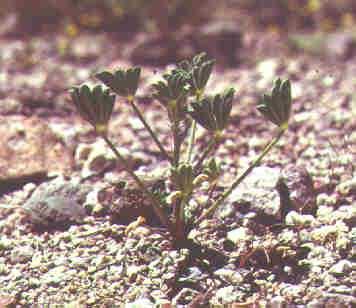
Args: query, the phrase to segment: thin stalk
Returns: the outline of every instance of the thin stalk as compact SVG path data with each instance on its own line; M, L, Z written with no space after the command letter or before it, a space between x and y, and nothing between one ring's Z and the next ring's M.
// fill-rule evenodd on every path
M127 97L129 103L130 103L134 110L137 115L144 126L150 134L156 144L160 150L163 156L171 162L172 162L172 159L166 151L161 143L158 139L156 135L151 128L147 122L144 118L141 112L135 103L133 97Z
M193 121L191 127L191 132L188 144L187 155L186 162L189 164L192 158L192 154L195 141L196 129L197 125L195 120L193 118ZM198 102L201 98L203 94L203 90L199 90L199 88L196 92L196 99Z
M173 166L178 167L179 163L180 155L180 147L181 143L179 139L179 123L175 118L173 125L173 163L172 161Z
M199 172L199 168L200 170L202 164L206 158L214 148L217 143L216 138L214 138L210 140L207 147L205 149L203 153L199 159L195 167L194 166L194 170L198 170L196 171Z
M180 203L179 210L179 218L177 222L176 231L177 229L177 237L181 239L184 237L185 229L185 221L184 210L185 206L187 203L186 197L183 197L183 198Z
M285 131L285 128L280 128L280 129L276 137L269 143L267 145L262 152L250 165L232 184L229 189L224 192L202 215L197 219L196 224L198 224L203 220L211 215L221 204L231 193L245 178L261 161L263 158L279 140L282 136Z
M195 120L193 120L191 127L191 132L188 145L187 155L186 162L189 163L190 163L192 156L193 148L195 140L196 128L197 125Z
M152 203L153 208L155 212L163 226L168 227L169 227L169 222L167 217L162 210L160 206L160 202L157 200L156 196L151 193L140 179L129 166L128 162L127 161L120 153L107 136L102 134L101 136L119 160L124 168L130 175L135 181L140 188L146 195L149 198Z

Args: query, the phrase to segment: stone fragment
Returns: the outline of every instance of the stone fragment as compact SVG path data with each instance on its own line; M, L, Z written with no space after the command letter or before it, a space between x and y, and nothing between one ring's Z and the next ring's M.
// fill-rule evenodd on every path
M77 165L82 166L81 174L83 178L102 172L111 168L115 165L116 158L111 150L110 150L102 139L98 139L97 141L92 144L79 144L76 150L75 157L75 161Z
M75 221L82 221L86 214L86 213L82 204L89 189L89 187L84 185L80 185L77 183L67 181L60 177L50 182L41 184L34 192L22 207L27 215L27 217L33 224L41 226L53 227Z
M252 237L251 233L248 228L244 227L240 227L233 230L229 231L227 235L227 239L234 243L236 245L238 245L239 242L242 242L250 240Z
M310 226L314 224L315 224L315 218L311 215L302 215L296 212L296 211L292 211L287 214L285 221L287 225L304 226Z
M48 126L39 119L34 117L30 118L26 118L22 116L8 116L0 121L0 193L7 191L31 181L35 182L46 177L49 172L69 172L73 164L71 153L49 129Z
M337 277L344 276L346 276L352 269L352 264L350 261L346 260L340 260L340 261L332 266L329 271L332 274Z
M139 299L138 299L133 302L125 304L124 308L154 308L155 306L156 305L149 300L150 299L145 298L141 298Z
M296 211L303 214L315 214L316 210L316 193L313 186L313 182L311 177L308 172L305 168L298 167L290 165L282 169L281 176L278 182L277 186L278 192L279 190L282 206L281 211L282 217L285 217L289 211Z
M268 216L276 219L280 219L280 196L275 188L280 177L280 171L278 168L274 168L261 166L262 167L256 167L238 187L234 189L228 199L232 203L238 204L241 211L254 211L263 216Z
M10 258L12 264L22 263L26 263L30 261L35 251L31 246L24 246L22 247L16 247L16 248L12 250Z

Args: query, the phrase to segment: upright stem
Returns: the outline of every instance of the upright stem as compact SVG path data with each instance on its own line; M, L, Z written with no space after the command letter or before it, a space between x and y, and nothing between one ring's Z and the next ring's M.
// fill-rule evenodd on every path
M179 139L180 139L179 134L179 124L178 120L174 119L173 128L173 162L172 162L174 167L178 167L179 163L180 155L180 147L181 143Z
M196 129L196 125L197 125L195 120L193 118L193 121L191 127L191 132L189 140L187 153L187 157L186 159L187 163L190 163L192 156L193 148L195 140Z
M158 139L156 135L151 128L144 118L141 112L135 103L133 98L134 97L130 96L127 98L129 103L131 103L131 105L133 108L135 112L144 126L150 134L156 144L160 150L163 156L171 162L172 162L172 159L168 154L161 143Z
M203 153L199 159L195 167L194 166L194 170L198 170L196 171L199 172L199 170L204 161L208 155L214 148L217 143L216 140L216 138L214 138L210 140L207 147L205 149Z
M231 193L245 178L261 161L263 158L279 140L282 136L285 131L285 128L280 128L278 133L276 137L268 144L267 145L262 152L250 165L232 184L229 189L224 192L201 216L197 219L196 224L198 224L203 220L210 216L221 204Z
M140 188L146 195L150 200L152 203L153 208L155 212L163 226L168 227L169 227L169 222L166 216L161 208L159 200L157 200L156 196L151 193L140 179L129 166L129 165L126 159L124 158L113 144L106 135L101 134L100 136L101 136L119 160L124 168L130 175L135 181Z
M193 118L193 121L191 127L191 132L188 145L186 162L189 163L190 163L192 157L193 147L195 142L196 128L197 125L195 120ZM203 94L203 90L198 89L196 92L196 99L198 102L201 98Z

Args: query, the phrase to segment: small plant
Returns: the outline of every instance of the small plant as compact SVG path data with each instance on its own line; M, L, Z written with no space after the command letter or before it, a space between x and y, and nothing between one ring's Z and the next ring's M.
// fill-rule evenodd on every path
M152 85L153 91L152 97L158 101L167 111L172 133L172 149L168 150L161 143L155 133L147 122L135 101L135 97L139 82L141 68L132 68L125 71L120 69L114 72L102 72L95 75L98 80L105 84L108 88L104 88L100 85L90 88L86 85L71 88L71 96L74 104L80 115L92 125L98 135L103 138L127 171L150 200L154 210L162 225L168 228L177 246L181 246L186 243L189 232L203 220L211 216L229 195L260 162L263 158L279 140L288 127L288 122L290 115L292 102L290 81L278 79L275 83L271 94L265 94L258 103L257 108L265 118L278 126L277 134L264 148L260 154L241 175L237 176L231 185L217 197L213 199L213 194L221 173L220 165L214 157L214 153L221 143L225 129L228 125L233 102L235 90L230 88L213 96L206 96L204 92L215 62L208 58L205 52L197 55L190 61L184 61L178 64L176 68L162 76L162 80ZM172 185L170 195L163 197L153 193L135 173L114 145L108 136L108 126L115 99L115 94L125 98L150 134L163 158L170 162L170 181ZM208 182L208 201L206 205L201 205L200 216L195 218L189 210L189 203L202 182ZM197 152L195 134L198 124L202 127L211 135L210 142L199 156Z

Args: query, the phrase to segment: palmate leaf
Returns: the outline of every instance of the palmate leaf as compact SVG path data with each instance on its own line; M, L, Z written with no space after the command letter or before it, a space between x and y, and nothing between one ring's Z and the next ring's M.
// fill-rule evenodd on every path
M186 105L187 98L189 90L187 84L186 75L176 71L171 72L163 76L164 81L160 81L152 85L154 92L152 96L160 102L168 111L169 117L173 120L177 120L179 121L183 119L185 115Z
M84 84L84 85L78 87L74 87L70 90L70 94L73 102L77 110L83 119L87 121L92 125L93 125L97 132L105 134L107 133L107 127L113 110L113 106L115 101L115 95L111 94L109 89L104 89L100 84L92 88Z
M290 117L292 100L291 91L291 85L289 80L282 81L279 77L275 82L271 94L264 94L260 100L257 106L257 110L266 118L273 123L278 126L282 126L287 125Z
M215 60L209 59L206 53L201 53L193 57L192 61L185 60L179 63L176 71L184 72L186 75L189 83L191 87L191 93L195 95L200 92L204 89L210 77L213 67L215 63Z
M195 121L206 129L212 132L216 132L224 130L228 124L232 107L232 103L234 95L235 90L231 88L222 93L223 94L218 94L213 97L207 97L202 99L202 100L191 103L191 108L188 112Z
M137 67L131 68L126 70L118 69L113 73L106 71L101 72L96 74L95 77L101 81L113 91L117 94L124 97L134 96L137 91L140 77L141 69L142 68Z

